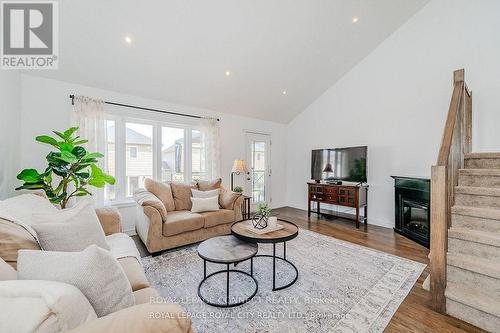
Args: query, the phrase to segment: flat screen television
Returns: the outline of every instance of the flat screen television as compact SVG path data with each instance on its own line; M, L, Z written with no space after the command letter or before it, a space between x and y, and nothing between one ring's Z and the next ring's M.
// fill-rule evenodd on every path
M318 181L337 181L360 182L366 182L367 180L366 172L367 156L367 146L361 146L359 147L353 147L329 149L322 149L312 150L311 167L311 179Z

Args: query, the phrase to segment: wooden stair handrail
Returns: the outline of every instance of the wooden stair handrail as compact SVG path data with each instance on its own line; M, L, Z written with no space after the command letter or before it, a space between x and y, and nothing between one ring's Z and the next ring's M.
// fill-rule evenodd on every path
M450 104L444 132L438 156L437 165L445 166L447 165L451 147L457 116L459 109L460 101L463 96L464 88L464 84L463 77L460 81L456 81L456 70L455 75L455 80L453 92Z
M463 167L466 153L471 152L472 132L472 94L464 81L464 69L454 71L454 86L438 157L436 165L432 166L431 175L431 226L430 249L430 288L433 308L437 311L444 313L446 309L446 299L445 295L447 276L446 277L448 241L448 229L451 225L451 208L454 203L454 188L458 183L458 170Z

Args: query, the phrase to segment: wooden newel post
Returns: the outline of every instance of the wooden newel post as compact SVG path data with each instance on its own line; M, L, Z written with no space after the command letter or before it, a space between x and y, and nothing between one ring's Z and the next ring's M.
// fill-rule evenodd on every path
M435 311L443 313L446 311L446 303L445 292L447 279L446 274L447 239L448 223L447 213L448 209L448 197L447 170L446 166L433 166L431 172L431 226L430 249L430 290L432 297L432 305Z

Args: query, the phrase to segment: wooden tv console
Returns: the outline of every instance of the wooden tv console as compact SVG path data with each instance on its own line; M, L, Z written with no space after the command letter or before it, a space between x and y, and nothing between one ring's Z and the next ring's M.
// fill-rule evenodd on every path
M360 209L364 207L364 214L361 221L367 224L368 220L368 206L367 208L368 198L367 193L368 189L368 185L337 185L325 183L308 182L308 216L310 216L312 211L311 208L311 202L317 202L316 214L321 214L320 209L320 203L324 203L347 207L355 208L356 212L352 219L354 220L357 228L359 228L360 222Z

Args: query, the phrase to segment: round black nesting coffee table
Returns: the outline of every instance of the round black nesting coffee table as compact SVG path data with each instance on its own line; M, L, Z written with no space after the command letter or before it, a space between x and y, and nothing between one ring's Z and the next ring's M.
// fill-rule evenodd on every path
M202 301L210 305L218 307L231 307L243 304L251 300L256 295L258 288L258 284L256 280L253 276L253 257L257 254L258 248L258 244L245 242L230 235L216 237L206 240L198 246L198 253L204 262L204 279L199 283L198 290L198 295ZM230 301L230 293L229 284L230 272L249 276L255 282L255 290L250 296L240 301L232 303ZM226 303L219 303L213 302L203 297L200 290L205 281L212 276L226 273ZM244 271L229 268L231 264L236 264L250 259L250 274ZM207 262L226 265L226 269L214 272L207 276Z
M273 259L273 291L275 291L287 288L294 284L297 280L298 276L298 269L293 263L286 258L286 242L298 237L298 227L294 223L282 219L278 219L278 224L283 225L282 229L262 234L258 234L252 231L252 227L248 227L252 225L252 220L245 220L234 223L231 228L232 234L239 239L243 241L256 244L259 243L273 243L273 254L258 254L254 257L269 257ZM276 260L279 260L288 264L295 270L295 278L290 282L282 286L276 287ZM276 253L276 243L283 243L283 257L277 256Z

